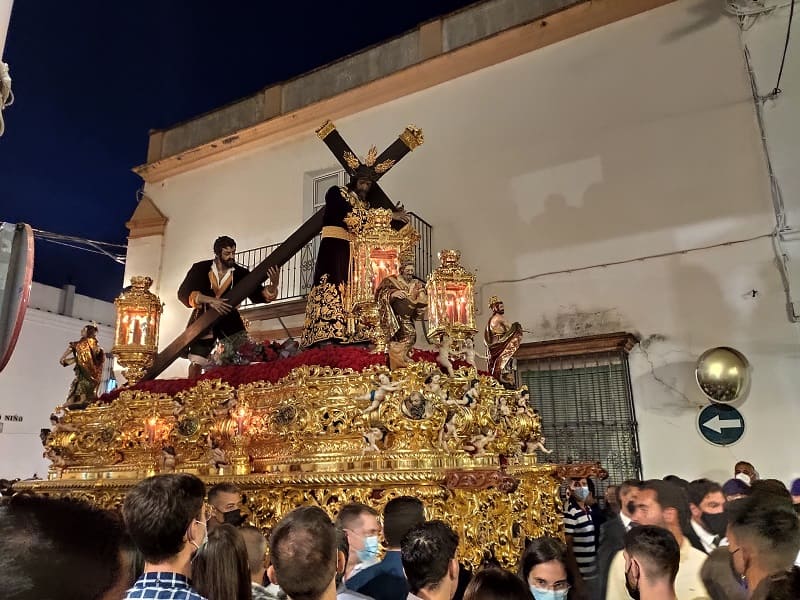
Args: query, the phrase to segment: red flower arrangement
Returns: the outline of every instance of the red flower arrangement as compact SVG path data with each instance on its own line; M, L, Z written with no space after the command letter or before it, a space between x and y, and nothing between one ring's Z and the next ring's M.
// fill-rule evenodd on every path
M345 369L350 368L358 373L372 366L387 366L387 357L382 354L376 354L363 347L335 345L330 345L306 350L291 357L246 365L231 365L215 367L202 375L199 380L212 380L219 379L234 387L249 383L263 381L275 383L287 375L294 369L301 366L318 366ZM110 403L125 389L172 395L195 386L197 379L158 379L141 382L129 388L119 388L100 397L99 402ZM414 349L412 357L416 361L423 361L436 364L437 352ZM454 368L469 367L468 363L461 360L453 360ZM276 350L271 346L264 346L263 352L271 351L277 358ZM242 347L238 351L242 355ZM482 371L481 375L489 375Z

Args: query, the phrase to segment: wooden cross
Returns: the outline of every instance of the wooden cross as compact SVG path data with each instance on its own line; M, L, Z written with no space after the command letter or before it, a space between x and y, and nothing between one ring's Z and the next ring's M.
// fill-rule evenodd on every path
M396 207L376 182L409 152L413 150L424 142L422 131L413 125L408 126L391 145L379 155L373 146L370 150L363 164L341 136L333 123L328 120L315 132L328 147L345 170L353 178L365 170L371 171L370 179L374 182L368 196L370 205L379 208L387 208L393 211Z

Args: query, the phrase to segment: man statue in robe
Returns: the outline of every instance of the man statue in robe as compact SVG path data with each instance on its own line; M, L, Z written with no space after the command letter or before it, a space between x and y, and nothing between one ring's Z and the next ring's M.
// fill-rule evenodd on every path
M508 323L504 316L504 303L496 296L492 296L489 301L489 306L492 311L492 315L487 323L484 334L484 338L488 351L488 368L492 376L505 384L511 384L510 377L503 371L510 360L521 344L523 333L522 327L518 322Z
M177 294L180 301L186 306L193 309L187 327L200 317L207 310L214 310L223 315L214 324L186 349L184 357L190 359L189 378L199 377L203 368L208 365L208 358L217 340L228 338L245 332L246 328L238 311L223 298L224 294L237 285L249 274L249 270L235 262L236 241L227 236L222 236L216 239L213 246L214 259L201 261L193 264L180 286ZM269 285L256 287L248 297L255 303L272 302L278 295L279 270L276 266L269 269Z
M346 343L362 341L350 338L347 325L349 315L344 315L344 299L349 278L351 233L346 227L346 218L354 209L385 208L393 211L392 227L398 230L409 225L409 219L401 204L395 205L379 186L378 180L409 152L424 142L422 132L414 126L407 127L393 143L379 155L374 145L363 160L358 158L341 136L332 122L327 121L315 132L328 147L350 177L347 187L332 186L326 193L321 237L314 274L313 286L308 295L303 334L299 345L303 348L326 343Z
M415 267L413 261L407 260L401 266L399 275L385 277L376 291L376 297L382 326L390 341L390 357L394 357L396 361L402 364L417 340L415 321L423 317L428 304L428 300L424 282L415 276Z
M60 359L60 364L65 367L73 364L75 377L71 384L67 397L66 408L84 408L97 398L97 389L101 381L105 354L98 342L96 336L98 329L93 325L86 325L81 332L81 338L77 341L69 343L67 349Z

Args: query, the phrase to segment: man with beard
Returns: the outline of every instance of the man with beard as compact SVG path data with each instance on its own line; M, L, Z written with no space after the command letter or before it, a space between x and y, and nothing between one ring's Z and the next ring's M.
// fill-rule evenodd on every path
M625 535L634 525L636 505L642 482L638 480L626 480L618 486L617 493L620 510L619 514L602 525L600 529L600 540L597 553L598 585L601 598L605 596L609 569L612 560L617 553L623 549Z
M727 524L727 516L724 510L726 500L720 485L707 479L698 479L689 484L687 491L691 516L690 527L687 531L687 536L693 547L707 554L724 543Z
M185 306L194 309L188 323L187 327L195 321L207 310L212 309L222 315L209 330L204 333L187 348L185 357L190 359L189 378L197 378L207 364L216 339L223 339L245 332L245 327L239 312L222 297L242 281L249 274L249 270L235 262L236 242L228 236L221 236L215 240L213 247L215 259L202 261L192 265L179 288L177 296ZM248 296L253 303L272 302L278 295L279 269L273 266L268 271L270 284L256 287Z
M415 276L415 269L413 261L405 260L402 265L398 276L391 275L386 277L381 281L376 293L376 298L379 308L381 322L390 339L394 344L390 345L390 356L394 355L395 359L400 362L395 366L405 366L410 351L413 347L417 339L415 321L423 317L428 301L424 283Z
M488 369L493 377L505 384L512 384L504 370L520 345L523 334L522 327L518 322L508 323L504 316L504 303L496 296L492 296L489 301L489 306L493 313L486 325L484 336L485 343L487 347L489 356L488 361Z
M678 600L692 600L709 597L700 577L700 571L706 558L705 554L693 547L683 533L688 524L688 502L685 492L675 484L659 480L650 480L645 482L639 494L636 509L636 522L640 525L648 525L660 527L669 531L675 539L680 549L680 560L678 573L675 579L675 589ZM605 600L625 600L632 598L626 588L626 560L623 552L618 552L610 566Z

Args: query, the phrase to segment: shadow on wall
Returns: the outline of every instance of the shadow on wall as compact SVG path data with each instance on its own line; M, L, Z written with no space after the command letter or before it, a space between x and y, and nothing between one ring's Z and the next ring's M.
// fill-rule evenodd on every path
M693 6L688 7L687 11L694 16L695 20L690 24L675 30L664 37L664 42L671 43L698 32L713 25L719 20L723 18L734 18L727 15L723 11L722 3L717 0L701 0L695 2Z

